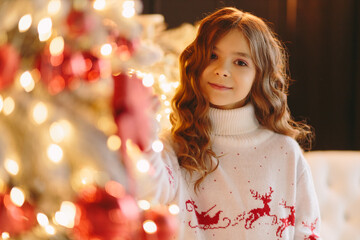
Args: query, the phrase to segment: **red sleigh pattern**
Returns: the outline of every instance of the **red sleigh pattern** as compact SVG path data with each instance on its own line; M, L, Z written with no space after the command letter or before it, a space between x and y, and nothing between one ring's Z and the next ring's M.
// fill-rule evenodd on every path
M249 229L253 228L253 223L259 219L265 216L273 217L272 225L277 224L277 216L272 214L270 214L271 209L269 205L272 199L271 198L273 192L274 192L272 188L270 186L270 192L263 195L261 195L253 190L250 190L251 194L256 200L260 200L259 199L263 202L264 206L262 208L258 208L250 210L248 213L249 216L246 218L245 229Z
M310 225L305 222L302 222L302 223L305 227L310 229L312 233L311 235L307 236L306 235L304 240L315 240L319 238L319 236L317 236L314 232L314 231L316 228L316 224L318 220L318 218L316 218L316 220L312 223Z
M295 226L295 206L289 206L285 203L287 202L283 200L281 204L280 202L279 205L284 206L282 207L290 209L290 213L288 217L286 218L280 218L281 225L279 226L277 230L276 235L281 238L283 233L287 227L291 226Z
M197 228L205 230L210 229L223 229L229 227L231 223L231 221L228 217L224 217L221 222L224 225L220 225L220 214L224 211L218 211L212 216L209 215L209 212L217 206L215 205L208 210L204 212L199 213L197 209L198 208L196 204L192 200L188 200L186 203L186 208L188 212L190 212L194 211L196 215L197 219L198 225L192 225L191 221L187 222L191 228Z
M290 210L289 211L289 216L282 218L278 218L278 216L274 214L271 214L272 210L270 204L274 191L271 186L268 192L261 195L256 191L251 189L250 191L254 199L262 201L264 206L261 208L255 208L247 212L245 211L242 213L237 215L235 219L231 220L227 217L220 218L220 216L223 211L220 210L213 214L208 214L218 205L215 205L207 210L208 211L199 212L198 207L193 200L186 200L186 210L189 212L194 212L196 216L197 220L197 225L193 225L191 221L188 222L189 227L194 228L198 228L203 230L214 229L224 229L230 227L234 227L238 225L242 222L245 222L244 227L247 231L256 227L253 226L255 222L264 217L272 217L272 221L271 225L278 225L276 235L279 239L283 238L283 234L286 229L290 227L295 227L295 206L290 205L284 200L278 205ZM316 240L320 237L314 233L318 219L317 219L312 223L310 225L305 222L302 222L303 225L311 230L312 234L308 236L305 236L304 240Z

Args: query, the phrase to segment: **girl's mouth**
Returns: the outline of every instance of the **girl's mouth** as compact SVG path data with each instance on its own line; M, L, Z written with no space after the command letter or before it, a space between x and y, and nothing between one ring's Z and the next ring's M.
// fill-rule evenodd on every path
M213 88L219 90L228 90L232 89L232 88L225 86L224 86L220 84L210 83L211 82L207 83Z

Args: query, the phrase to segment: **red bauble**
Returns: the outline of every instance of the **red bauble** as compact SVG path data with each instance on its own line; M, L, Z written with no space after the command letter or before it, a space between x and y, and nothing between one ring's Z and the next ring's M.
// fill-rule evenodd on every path
M126 74L122 73L116 76L113 76L114 80L114 84L113 107L115 120L118 126L118 134L124 144L129 139L133 141L142 150L146 149L150 145L150 141L152 132L149 112L150 110L151 99L153 95L150 88L145 87L142 83L142 80L134 75L130 76Z
M31 229L36 223L36 219L34 207L30 203L26 201L24 203L21 207L16 206L11 200L9 193L5 194L0 194L0 233L4 232L8 232L11 236L15 236L25 232Z
M87 33L91 31L95 26L95 20L90 14L83 11L80 11L72 9L69 13L66 19L66 22L70 36L74 37L78 37Z
M121 36L117 36L114 41L117 46L115 52L120 58L125 59L130 58L133 54L136 49L138 44L136 40L132 41L126 38Z
M131 196L126 194L122 186L118 183L110 181L106 184L105 189L93 186L87 188L82 191L75 203L77 207L75 220L74 233L77 240L87 240L91 239L102 240L119 240L117 239L129 240L136 239L139 213L136 202Z
M0 90L1 90L7 87L13 83L15 77L20 64L20 56L17 50L9 44L5 44L5 45L0 46Z
M79 76L83 74L85 63L83 56L79 53L75 53L71 52L70 48L66 46L64 49L63 53L57 56L52 56L46 47L37 60L36 66L39 70L41 75L41 79L48 89L49 93L53 94L57 94L62 91L66 88L75 89L78 84Z
M176 236L178 228L178 222L176 217L170 214L166 207L159 207L157 208L153 208L149 210L143 212L142 218L142 222L149 221L149 220L156 224L157 230L153 233L147 233L144 229L144 225L141 231L141 240L172 240L176 238L175 236Z
M116 29L111 29L113 30L109 30L109 41L114 43L116 46L115 51L114 51L116 55L120 57L121 59L125 60L131 57L137 49L140 44L140 40L136 39L130 39L123 35Z
M102 66L102 61L97 57L92 54L93 53L87 52L83 52L82 54L84 61L84 70L82 75L81 76L82 79L86 81L91 82L98 80L101 76L101 68L106 66Z

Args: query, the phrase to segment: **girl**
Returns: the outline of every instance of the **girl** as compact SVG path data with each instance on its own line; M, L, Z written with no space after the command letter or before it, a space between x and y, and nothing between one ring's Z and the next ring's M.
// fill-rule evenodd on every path
M172 102L173 112L170 119L172 126L171 132L163 135L164 150L160 153L146 151L153 170L147 175L138 175L139 191L143 197L165 204L175 202L180 206L178 239L184 240L201 239L247 239L251 240L262 239L320 239L319 234L320 217L318 204L309 167L296 140L302 142L310 136L309 126L292 121L287 103L288 78L286 74L286 62L284 49L266 24L259 18L251 14L232 8L222 8L201 21L196 38L180 55L181 82Z

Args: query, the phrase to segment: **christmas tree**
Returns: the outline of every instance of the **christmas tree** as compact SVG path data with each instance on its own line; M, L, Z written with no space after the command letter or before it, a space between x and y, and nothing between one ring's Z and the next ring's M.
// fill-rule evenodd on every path
M170 36L164 35L158 39L156 33L163 27L163 18L159 15L146 16L140 15L142 8L140 0L1 0L0 5L0 223L0 239L162 239L173 239L176 227L174 217L178 210L177 206L153 206L144 200L135 201L132 194L131 171L148 171L148 163L138 155L153 132L147 113L154 93L160 96L162 106L156 117L161 126L167 125L170 111L170 100L173 89L177 87L177 51L164 43L162 49L154 43L154 39L160 43ZM138 158L137 169L129 169L126 163L128 157Z

